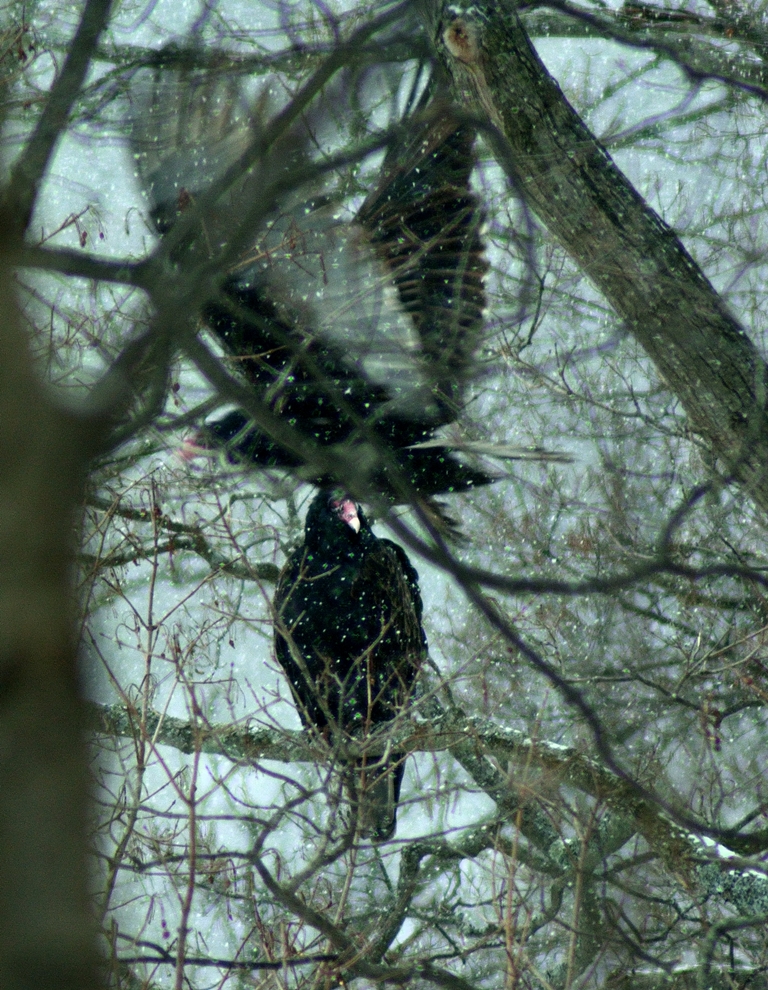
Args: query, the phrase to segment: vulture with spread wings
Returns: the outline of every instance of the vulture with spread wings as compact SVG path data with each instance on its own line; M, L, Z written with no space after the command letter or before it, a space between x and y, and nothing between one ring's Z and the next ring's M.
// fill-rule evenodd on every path
M287 676L304 726L364 736L393 721L409 702L413 684L427 650L417 573L400 546L374 535L360 506L342 491L321 491L312 502L307 513L304 544L292 552L281 574L274 601L276 654ZM379 842L390 838L395 831L397 806L404 769L405 754L388 751L383 737L384 755L364 757L351 780L361 831Z
M253 411L233 411L204 425L196 440L265 467L285 467L318 484L354 482L399 500L467 489L491 480L488 474L461 461L434 431L457 418L482 332L486 263L481 236L482 211L469 183L472 168L474 132L445 101L435 101L417 114L386 154L379 183L350 222L316 178L314 199L291 189L291 177L310 173L308 134L323 126L312 119L284 134L261 155L252 152L249 168L227 187L227 171L265 135L265 105L250 115L232 86L165 73L135 92L132 139L135 161L159 232L187 223L182 235L176 230L172 258L188 268L209 265L219 255L227 261L217 294L203 306L203 319L231 357L240 377L253 388L254 404L276 416L318 455L311 460L261 425ZM211 201L198 224L185 215L206 194ZM342 464L348 475L340 479L328 464ZM341 461L322 457L341 452ZM209 192L219 183L221 195Z

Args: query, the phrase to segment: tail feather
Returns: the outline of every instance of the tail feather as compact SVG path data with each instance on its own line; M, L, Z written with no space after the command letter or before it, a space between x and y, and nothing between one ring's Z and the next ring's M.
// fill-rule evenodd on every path
M357 783L358 800L357 805L361 834L368 836L377 843L386 841L394 836L397 823L397 809L404 770L405 754L392 754L385 762L366 765L363 760L358 764Z

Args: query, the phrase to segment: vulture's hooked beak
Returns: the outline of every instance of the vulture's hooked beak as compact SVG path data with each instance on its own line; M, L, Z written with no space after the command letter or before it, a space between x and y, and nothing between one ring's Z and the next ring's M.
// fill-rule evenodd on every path
M353 529L355 533L359 533L361 524L356 503L352 499L344 498L334 501L333 506L338 516Z

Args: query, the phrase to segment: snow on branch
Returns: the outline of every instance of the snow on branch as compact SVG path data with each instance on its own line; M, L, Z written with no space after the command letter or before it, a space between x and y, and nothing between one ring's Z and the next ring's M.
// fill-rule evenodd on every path
M90 702L87 707L89 729L97 733L143 739L187 753L205 753L225 756L234 761L320 762L357 759L361 753L376 754L395 744L401 752L451 752L484 790L498 803L508 821L519 815L522 805L516 800L514 777L499 773L495 762L535 765L556 777L561 785L573 787L608 806L584 859L578 840L563 840L539 821L531 819L520 829L561 870L594 868L638 832L690 896L723 898L743 916L768 914L768 875L752 860L743 859L724 846L678 825L668 813L647 800L638 798L627 781L620 780L596 762L571 747L531 738L519 731L498 726L489 720L450 714L427 722L412 722L399 730L358 742L348 739L332 746L307 732L245 726L198 724L150 711L144 716L136 709L118 704L108 706Z

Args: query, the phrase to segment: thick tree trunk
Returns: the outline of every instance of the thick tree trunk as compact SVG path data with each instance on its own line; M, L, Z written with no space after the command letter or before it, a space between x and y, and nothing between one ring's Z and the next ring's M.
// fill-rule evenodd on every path
M726 470L738 476L758 505L768 511L768 442L764 427L766 366L749 338L727 309L673 231L645 203L571 107L533 49L510 0L473 0L472 5L421 0L424 18L460 103L498 128L497 151L518 190L556 238L607 299L653 361L660 375L679 399L688 416L690 428L705 439Z
M18 322L10 268L0 252L0 987L7 990L83 990L95 985L93 927L86 900L85 813L87 787L80 701L77 690L72 593L73 516L80 501L90 438L68 413L56 409L35 376L26 338Z

